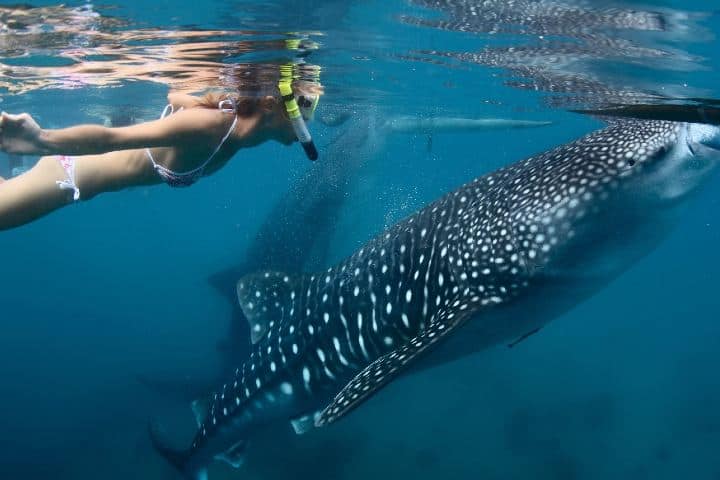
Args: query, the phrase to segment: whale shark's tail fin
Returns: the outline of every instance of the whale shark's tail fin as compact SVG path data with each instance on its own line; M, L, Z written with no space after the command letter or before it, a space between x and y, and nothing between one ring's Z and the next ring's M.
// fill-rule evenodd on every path
M189 454L187 451L173 448L167 445L163 438L164 436L162 429L159 424L152 422L149 426L149 435L154 449L166 460L180 472L189 480L207 480L207 469L195 469L189 468L188 462Z

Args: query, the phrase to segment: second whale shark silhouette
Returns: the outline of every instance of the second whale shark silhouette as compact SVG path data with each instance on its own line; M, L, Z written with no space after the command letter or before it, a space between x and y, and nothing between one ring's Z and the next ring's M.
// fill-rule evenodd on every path
M239 466L249 436L276 422L290 422L298 433L338 421L398 376L431 363L443 362L468 355L495 343L521 339L595 293L653 249L672 227L681 201L691 196L720 163L720 128L711 125L621 119L582 138L489 173L449 193L377 236L349 257L329 269L307 276L267 271L246 276L237 283L238 298L251 327L253 346L248 359L211 398L206 412L198 417L198 430L188 449L172 450L151 431L155 448L188 478L207 478L207 464L216 458Z

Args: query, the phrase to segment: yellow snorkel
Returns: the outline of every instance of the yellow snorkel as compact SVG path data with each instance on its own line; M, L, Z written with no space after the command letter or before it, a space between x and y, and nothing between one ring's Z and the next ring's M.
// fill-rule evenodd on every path
M278 85L288 116L295 134L309 159L315 161L318 157L318 152L316 147L309 132L303 115L291 88L292 74L292 65L284 65L280 67L281 76ZM312 101L301 97L301 101L310 103L307 105L303 105L303 110L309 111L308 118L313 113L318 101L317 97Z

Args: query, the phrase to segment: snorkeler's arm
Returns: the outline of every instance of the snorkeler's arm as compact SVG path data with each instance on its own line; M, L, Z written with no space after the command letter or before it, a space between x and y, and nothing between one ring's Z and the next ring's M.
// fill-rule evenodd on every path
M77 155L98 154L113 151L149 147L187 147L206 140L211 141L227 128L227 115L215 109L195 108L184 110L163 119L125 127L111 128L95 125L81 125L63 129L51 130L42 129L29 114L12 115L3 112L0 118L0 148L10 153L49 155Z
M202 99L198 97L182 93L176 92L172 92L167 95L168 103L173 106L175 112L182 108L186 109L198 106L200 106L202 102Z

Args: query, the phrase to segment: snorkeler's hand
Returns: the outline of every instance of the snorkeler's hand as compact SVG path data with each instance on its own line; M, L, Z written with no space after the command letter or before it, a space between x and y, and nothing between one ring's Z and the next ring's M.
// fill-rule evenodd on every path
M45 152L41 140L42 130L35 120L27 113L15 115L4 112L0 115L0 149L8 153L23 154L41 154Z

